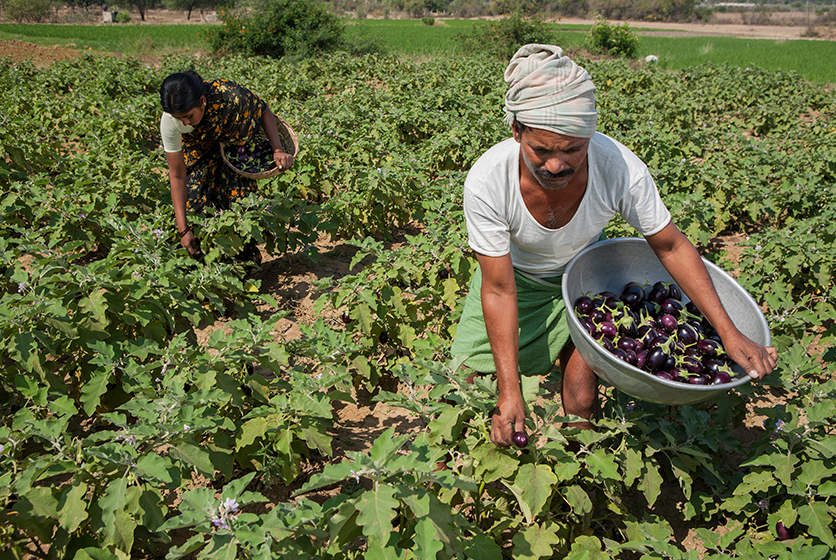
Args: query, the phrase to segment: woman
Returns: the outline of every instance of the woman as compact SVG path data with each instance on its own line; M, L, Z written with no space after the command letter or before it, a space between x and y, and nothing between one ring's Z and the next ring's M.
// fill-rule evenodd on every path
M186 211L202 211L207 204L219 209L228 209L232 201L256 190L256 181L237 174L224 163L220 151L220 143L227 145L243 145L253 140L262 127L273 148L273 158L279 170L285 170L293 165L294 157L284 151L274 116L265 102L245 88L233 82L219 79L204 82L197 73L190 71L169 75L161 85L160 96L163 113L160 125L161 136L168 166L173 206L181 245L192 255L199 254L199 245L188 223ZM252 257L259 263L260 252L253 246Z

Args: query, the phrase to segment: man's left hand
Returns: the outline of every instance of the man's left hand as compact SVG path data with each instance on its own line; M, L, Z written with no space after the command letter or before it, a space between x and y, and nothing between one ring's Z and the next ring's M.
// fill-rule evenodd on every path
M724 347L730 358L740 366L754 381L759 381L772 372L777 363L777 350L773 347L766 347L759 345L739 332L729 340L723 339Z

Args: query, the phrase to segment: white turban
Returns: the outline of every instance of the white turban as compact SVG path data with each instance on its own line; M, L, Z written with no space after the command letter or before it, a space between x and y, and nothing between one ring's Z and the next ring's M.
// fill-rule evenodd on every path
M594 95L595 87L586 71L563 54L562 48L553 45L529 44L520 48L512 58L504 74L504 78L509 87L505 100L506 123L510 125L514 119L524 125L574 137L591 138L595 133L597 118Z

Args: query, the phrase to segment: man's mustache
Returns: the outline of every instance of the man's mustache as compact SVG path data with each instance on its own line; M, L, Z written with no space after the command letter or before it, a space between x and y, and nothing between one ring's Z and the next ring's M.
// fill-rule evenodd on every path
M550 180L554 180L561 179L572 176L575 172L574 168L567 169L562 171L558 173L552 173L545 169L541 168L535 171L535 173L538 177Z

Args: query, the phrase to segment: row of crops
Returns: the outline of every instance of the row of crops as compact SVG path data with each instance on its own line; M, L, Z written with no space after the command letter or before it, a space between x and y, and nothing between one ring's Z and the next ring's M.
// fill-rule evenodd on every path
M470 385L447 353L474 264L466 245L460 195L465 173L481 152L510 133L502 126L503 64L473 59L410 61L386 57L322 59L291 64L247 58L200 59L195 68L205 77L231 78L253 89L295 127L303 146L292 172L262 182L262 192L224 212L192 217L207 257L195 262L178 244L158 136L158 88L163 76L196 64L182 58L153 69L131 59L88 57L38 70L29 64L0 64L0 249L3 287L0 302L0 536L2 556L74 559L181 558L470 559L607 558L829 558L836 547L836 384L833 380L836 289L836 94L791 74L709 65L674 73L617 62L585 63L597 85L601 129L633 149L650 165L676 221L709 259L733 269L716 237L742 233L739 280L764 307L779 354L779 368L765 382L701 405L673 408L643 403L606 388L598 432L566 429L550 383L524 382L532 442L528 451L497 448L487 437L497 387L487 378ZM277 258L317 259L314 241L324 235L352 250L349 275L319 279L318 319L291 340L277 334L276 325L289 314L233 256L252 239ZM349 452L333 461L335 410L362 392L414 414L423 427L411 433L383 432L366 452ZM258 490L269 483L294 489L289 498L273 503ZM748 409L766 418L762 426L739 427ZM225 324L199 343L195 331L220 320ZM610 235L632 235L621 222L611 223ZM731 425L747 431L746 444L730 433Z

